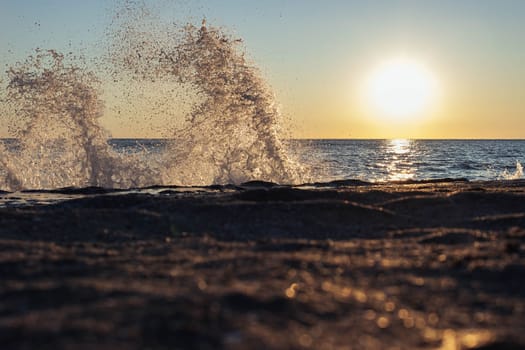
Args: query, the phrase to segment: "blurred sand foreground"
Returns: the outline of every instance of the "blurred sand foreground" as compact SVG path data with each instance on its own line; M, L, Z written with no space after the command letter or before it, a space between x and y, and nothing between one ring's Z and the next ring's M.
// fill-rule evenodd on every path
M254 182L240 187L216 186L200 189L167 188L123 193L93 189L65 190L79 197L55 204L0 209L0 349L488 349L525 349L525 181L473 182L454 181L380 185L343 181L302 187L290 187Z

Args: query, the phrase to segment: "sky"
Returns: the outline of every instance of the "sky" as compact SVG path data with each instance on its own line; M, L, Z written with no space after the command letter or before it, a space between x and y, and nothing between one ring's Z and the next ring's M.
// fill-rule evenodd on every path
M160 9L165 19L188 20L198 23L204 16L210 24L226 27L243 40L249 57L255 61L274 90L293 137L302 138L525 138L525 19L525 0L473 0L407 1L391 0L361 1L339 0L271 0L259 1L237 0L145 0L154 8ZM0 63L3 68L23 59L37 47L79 52L86 55L97 55L106 30L114 14L115 1L105 0L0 0ZM385 62L395 57L405 57L425 67L435 79L436 87L429 104L410 117L389 116L373 108L365 98L366 83L374 71ZM155 137L154 133L139 133L124 121L115 122L109 111L102 121L115 137ZM5 136L5 125L0 131Z

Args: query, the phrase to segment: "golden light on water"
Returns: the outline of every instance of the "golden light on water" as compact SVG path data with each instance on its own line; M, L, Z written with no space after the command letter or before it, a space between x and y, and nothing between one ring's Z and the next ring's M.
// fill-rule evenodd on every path
M437 81L434 75L428 68L418 61L406 58L398 58L386 62L380 65L370 74L365 87L367 104L380 116L389 119L403 120L415 118L427 112L430 106L436 98L437 94Z
M405 154L410 152L411 141L406 139L393 139L389 141L389 150L393 153L397 155L400 155Z
M392 181L400 181L413 179L416 174L416 169L412 162L408 156L412 150L413 143L411 140L403 139L394 139L388 141L385 152L386 154L385 160L386 158L385 166L388 173L388 178L385 180Z

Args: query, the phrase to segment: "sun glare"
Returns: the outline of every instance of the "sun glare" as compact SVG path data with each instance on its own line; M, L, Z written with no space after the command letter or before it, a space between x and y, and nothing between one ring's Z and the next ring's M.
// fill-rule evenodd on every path
M366 92L368 104L383 116L387 117L400 119L411 118L421 116L434 100L436 96L436 81L432 73L423 65L416 61L408 59L396 59L387 62L379 66L370 76L367 82Z

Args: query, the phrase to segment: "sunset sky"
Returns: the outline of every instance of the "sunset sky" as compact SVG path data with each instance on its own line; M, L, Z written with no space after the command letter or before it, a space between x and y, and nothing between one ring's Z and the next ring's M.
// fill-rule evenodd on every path
M321 1L308 0L222 1L209 0L173 1L145 1L160 10L165 19L188 20L197 23L205 16L210 24L227 27L236 36L243 38L249 57L255 61L274 90L285 116L291 119L292 136L302 138L525 138L525 1L518 0L364 1L333 0ZM23 59L37 47L78 52L95 57L99 52L105 31L112 18L116 2L107 0L31 0L0 0L0 61L2 68ZM413 89L423 86L425 99L399 97L404 106L388 104L384 97L371 97L370 89L396 88L400 84ZM139 134L120 120L117 124L109 111L102 120L115 137L153 137L154 133ZM381 68L396 60L410 63L404 68L391 71ZM3 124L1 136L7 136Z

